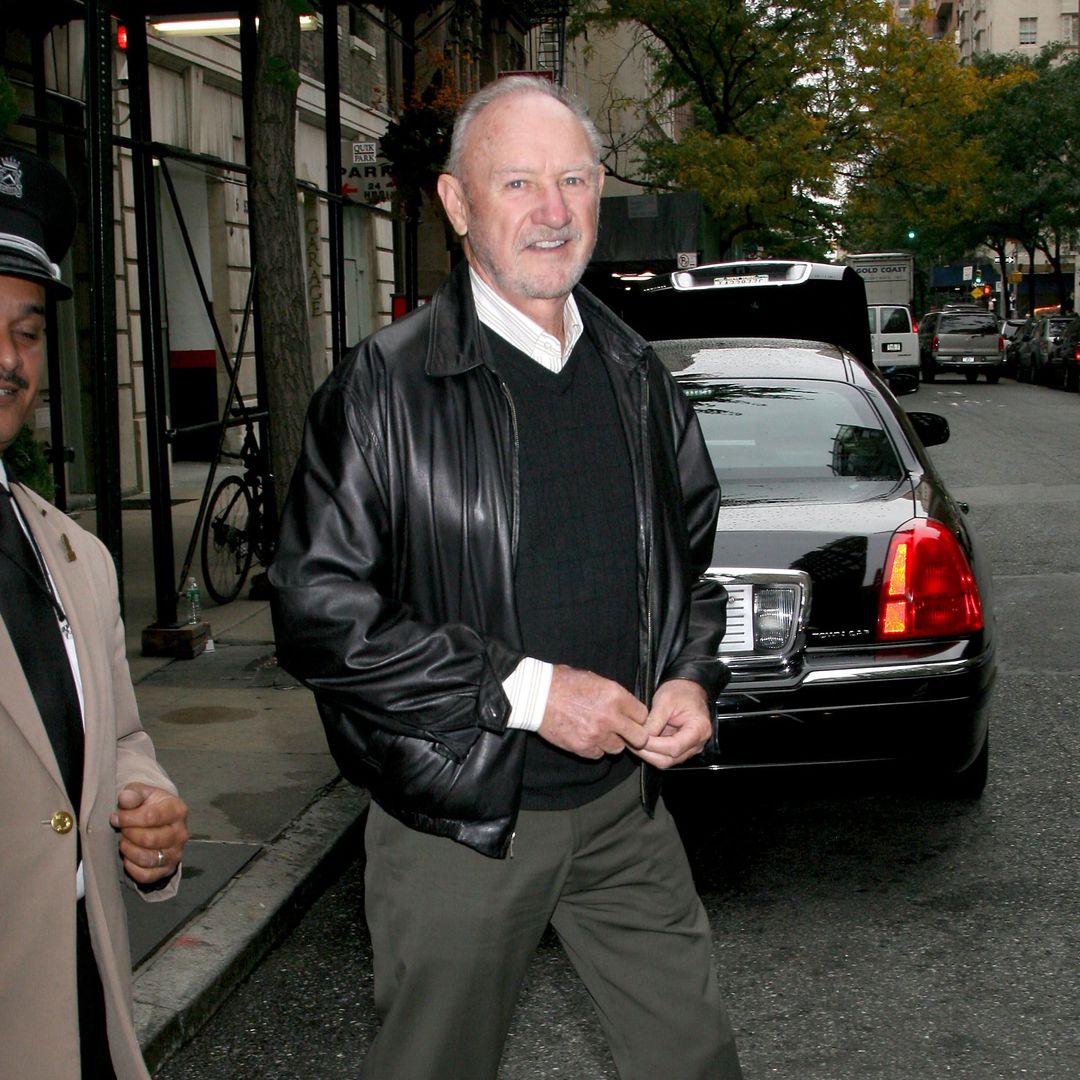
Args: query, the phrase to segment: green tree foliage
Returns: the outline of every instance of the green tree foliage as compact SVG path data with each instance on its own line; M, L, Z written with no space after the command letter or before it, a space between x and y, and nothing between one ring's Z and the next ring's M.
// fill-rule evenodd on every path
M835 220L841 165L863 153L867 130L862 111L870 78L864 56L886 29L885 8L874 0L818 0L814 3L770 3L742 0L586 0L579 7L571 30L603 31L632 20L646 29L645 43L654 75L653 97L638 104L655 122L650 130L657 131L671 111L688 118L674 138L652 136L641 141L648 181L659 188L696 189L721 229L723 246L757 241L775 252L796 247L807 234L821 238Z
M1004 259L1004 238L1013 239L1025 246L1033 262L1036 250L1043 250L1057 274L1059 301L1065 302L1068 287L1062 271L1060 252L1064 244L1074 242L1080 227L1080 172L1077 167L1077 133L1075 125L1080 119L1080 55L1065 53L1061 45L1048 45L1035 57L1016 56L984 58L979 66L984 76L1001 80L1004 87L993 103L974 117L977 135L991 156L995 167L988 175L989 197L995 213L988 218L987 240ZM1035 304L1032 290L1028 308ZM1028 278L1033 291L1034 278Z
M945 261L977 243L993 203L982 180L994 165L971 120L996 96L995 78L960 65L956 49L946 42L929 39L918 27L916 18L926 12L917 7L909 25L892 22L868 52L869 78L862 103L866 138L863 152L850 162L845 217L844 246L851 250L914 248L927 261Z
M754 0L578 0L571 30L591 34L637 22L653 80L650 96L636 103L646 119L637 142L644 155L644 180L659 189L696 189L719 226L724 247L756 245L771 254L820 254L837 238L847 250L910 248L925 265L954 261L984 243L998 251L1004 273L1005 242L1014 240L1055 260L1062 245L1080 231L1080 56L1051 45L1036 57L992 56L964 66L953 43L929 38L921 28L934 6L917 3L903 24L878 0L771 3ZM675 130L664 124L674 114Z

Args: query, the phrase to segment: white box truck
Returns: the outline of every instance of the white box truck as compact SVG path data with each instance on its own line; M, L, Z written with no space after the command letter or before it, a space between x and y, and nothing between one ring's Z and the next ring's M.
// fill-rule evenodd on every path
M869 326L876 365L885 372L900 371L919 372L918 338L911 310L914 280L914 257L906 252L849 253L844 259L860 276L864 284L867 298Z

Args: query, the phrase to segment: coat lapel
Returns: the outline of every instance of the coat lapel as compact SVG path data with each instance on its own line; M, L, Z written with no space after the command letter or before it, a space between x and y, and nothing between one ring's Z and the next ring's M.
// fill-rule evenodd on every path
M83 700L84 750L83 803L79 810L80 820L88 814L97 791L101 750L100 739L101 725L92 721L102 708L100 674L104 669L107 643L102 640L102 633L94 618L95 599L86 567L79 559L63 526L63 519L56 523L46 516L36 496L29 494L19 485L13 484L12 491L50 573L61 605L68 619L74 638ZM53 763L53 771L59 776L43 724L35 707L34 715L45 739L45 746Z
M59 792L65 793L65 786L46 729L5 623L0 618L0 669L3 673L0 683L0 713L6 713L10 722L21 734L41 761L44 768L55 783Z

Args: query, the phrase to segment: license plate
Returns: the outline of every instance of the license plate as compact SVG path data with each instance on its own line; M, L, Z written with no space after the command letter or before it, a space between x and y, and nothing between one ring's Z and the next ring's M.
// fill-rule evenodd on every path
M754 274L738 275L727 277L718 277L714 278L713 283L714 287L722 287L745 286L764 284L768 284L769 280L768 274Z
M976 357L972 355L966 355L962 357L962 363L975 363Z
M898 352L902 351L902 344L898 342L887 342L883 344L883 352Z

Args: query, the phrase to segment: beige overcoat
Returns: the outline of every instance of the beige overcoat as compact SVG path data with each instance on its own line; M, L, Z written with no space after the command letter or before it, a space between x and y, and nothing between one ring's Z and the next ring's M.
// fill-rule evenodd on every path
M75 830L63 826L72 810L44 726L4 623L0 619L0 1077L21 1080L79 1080L75 954ZM151 740L141 727L128 669L115 570L105 546L62 513L16 483L10 487L49 568L73 631L84 695L85 756L82 804L78 817L85 877L87 915L106 998L109 1042L118 1080L147 1078L132 1024L129 944L121 890L122 871L117 835L108 822L120 787L134 780L176 791L156 761ZM149 900L162 900L174 894L179 874L163 890L142 895Z

